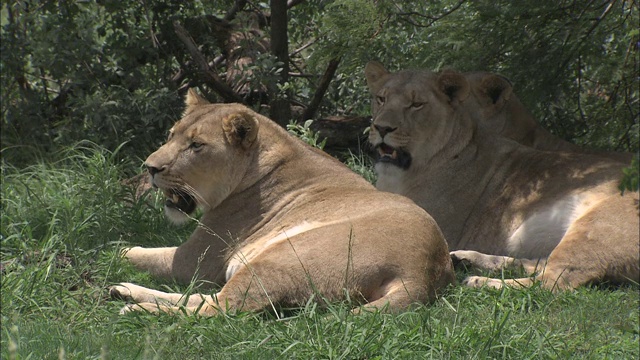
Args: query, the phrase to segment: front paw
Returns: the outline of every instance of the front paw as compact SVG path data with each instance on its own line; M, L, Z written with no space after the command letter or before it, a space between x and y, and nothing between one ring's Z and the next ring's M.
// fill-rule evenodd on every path
M455 268L461 268L466 270L472 267L473 263L472 258L473 260L475 251L459 250L451 251L450 254L453 264Z
M465 286L469 287L478 288L482 287L486 283L486 279L485 277L475 276L470 276L466 278L462 281L462 285Z
M469 276L462 281L463 286L475 288L479 288L486 287L490 288L499 289L503 288L505 284L502 280L479 276Z
M119 253L120 256L124 258L128 258L132 255L128 253L131 252L133 250L134 252L139 249L143 249L141 248L143 247L137 246L133 247L126 247L121 249Z
M162 310L160 306L154 303L142 303L138 304L127 304L119 311L119 315L125 315L129 313L136 312L142 312L153 313L155 314L161 312Z
M109 292L109 296L113 299L119 300L130 301L134 300L133 297L130 284L126 283L120 283L120 284L112 286L108 288Z
M120 309L119 314L119 315L123 315L136 311L141 311L137 309L135 304L128 304L126 305Z
M146 302L135 304L128 304L123 307L119 312L120 315L123 315L134 312L141 312L154 314L158 314L163 313L172 315L185 314L190 314L194 313L194 308L189 308L179 307L167 305L163 305L156 303ZM200 307L196 308L200 310Z

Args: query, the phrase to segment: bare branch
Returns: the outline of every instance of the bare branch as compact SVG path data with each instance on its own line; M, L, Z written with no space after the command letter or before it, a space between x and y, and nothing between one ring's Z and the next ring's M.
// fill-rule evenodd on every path
M287 3L287 9L289 9L304 2L306 0L288 0Z
M396 13L402 20L411 24L417 27L428 27L432 25L437 21L451 14L460 8L467 0L459 0L458 3L448 10L437 16L433 16L427 15L412 11L410 12L402 12ZM425 24L417 22L410 18L414 16L430 20Z
M233 7L228 11L224 18L224 20L231 22L236 16L238 12L242 11L247 3L247 0L236 0L234 3Z
M296 73L292 72L289 72L289 76L291 77L302 78L310 78L310 79L318 77L317 75L307 74L302 73L300 72Z
M290 58L296 55L314 44L319 39L313 39L291 53L289 55Z
M305 110L301 119L305 120L313 118L318 109L326 91L337 70L339 64L342 58L335 58L330 60L328 65L321 79L317 89L314 95L310 104Z
M244 100L239 96L224 82L220 78L216 72L212 70L203 54L198 49L194 41L188 32L181 26L179 22L174 21L173 25L177 36L186 46L194 61L198 66L206 82L227 102L235 102L244 103Z

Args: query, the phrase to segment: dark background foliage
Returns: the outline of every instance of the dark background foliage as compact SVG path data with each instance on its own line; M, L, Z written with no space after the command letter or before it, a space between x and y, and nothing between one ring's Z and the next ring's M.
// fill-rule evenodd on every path
M182 98L188 87L196 87L211 101L241 101L266 114L284 126L288 121L339 115L368 115L369 99L362 72L365 63L375 58L391 69L452 67L460 71L484 70L502 73L514 83L515 91L542 124L558 136L585 146L622 151L638 151L639 61L638 3L634 1L576 1L442 0L438 1L342 0L272 0L268 3L243 0L209 1L29 1L3 1L0 52L3 160L19 166L81 140L90 140L112 150L125 141L121 155L143 157L164 139L166 130L182 113Z

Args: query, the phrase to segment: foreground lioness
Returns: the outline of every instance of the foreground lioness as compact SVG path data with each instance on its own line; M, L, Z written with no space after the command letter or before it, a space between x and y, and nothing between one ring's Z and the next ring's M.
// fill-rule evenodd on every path
M530 278L511 279L504 282L509 285L527 286L537 279L548 289L574 288L587 283L605 280L639 282L639 236L638 193L626 193L622 197L617 187L623 164L604 158L582 154L542 152L522 145L498 135L477 124L464 107L463 101L469 96L469 84L463 75L455 72L403 71L391 74L377 63L369 63L365 70L368 85L373 95L373 117L369 140L376 148L379 154L375 168L378 175L377 188L408 196L435 217L449 244L454 258L488 269L497 269L506 265L523 266L535 275ZM465 280L468 285L477 286L485 284L496 287L503 286L502 280L476 277Z
M470 95L463 103L465 109L476 117L480 126L484 126L488 130L513 140L519 143L539 150L590 153L609 158L629 164L633 155L629 153L619 152L608 152L584 148L564 140L552 134L540 125L522 103L513 91L512 85L505 77L487 72L471 72L464 74L470 86Z
M168 217L177 222L183 221L199 206L203 211L201 224L184 244L178 247L147 249L134 246L125 255L135 266L156 276L188 282L195 277L225 286L215 295L192 294L187 301L181 294L169 294L125 283L112 287L111 294L138 302L123 309L174 312L183 304L186 312L210 315L229 310L255 311L274 306L302 306L313 296L328 301L349 299L368 308L399 310L413 303L433 300L439 290L454 281L453 268L445 241L436 223L426 212L404 197L378 191L366 181L332 158L306 145L266 118L241 105L209 104L190 90L184 117L172 127L167 143L147 158L145 163L154 183L168 196L165 208Z

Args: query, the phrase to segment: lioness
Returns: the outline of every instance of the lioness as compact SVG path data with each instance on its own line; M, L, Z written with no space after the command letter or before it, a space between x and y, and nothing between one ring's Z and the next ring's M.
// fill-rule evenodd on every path
M512 83L501 75L485 72L469 72L464 74L470 85L471 94L463 103L466 110L477 118L480 126L485 126L488 130L516 141L521 144L541 150L589 153L606 157L629 164L634 154L622 152L608 152L584 148L564 140L552 134L540 125L522 103L513 91Z
M203 212L199 226L187 241L178 247L160 248L134 247L126 251L126 258L139 268L159 277L188 282L195 277L225 286L215 295L193 294L187 300L182 294L170 294L125 283L111 287L111 296L131 299L139 304L126 306L122 312L145 309L149 311L177 312L183 304L185 312L210 315L229 310L256 311L274 306L303 306L314 294L327 301L350 299L368 308L400 310L414 303L432 301L440 289L455 281L452 264L444 238L436 223L426 212L404 197L380 191L336 160L294 138L269 119L239 104L210 104L189 90L184 117L173 126L167 142L147 158L145 163L154 185L161 189L167 197L165 208L166 215L175 222L184 222L199 206Z
M442 229L451 250L454 258L487 269L495 270L507 265L520 266L535 274L530 278L502 280L479 277L466 278L465 283L471 286L528 286L538 279L544 287L555 290L573 288L587 283L608 280L619 282L640 281L638 193L626 193L622 197L617 187L623 164L601 157L572 153L551 153L535 150L500 136L482 126L466 110L463 102L470 95L469 83L462 74L451 71L438 74L427 71L404 71L389 73L378 63L372 62L365 67L367 82L373 96L373 116L369 139L378 152L375 168L378 175L377 188L408 196L432 215Z

